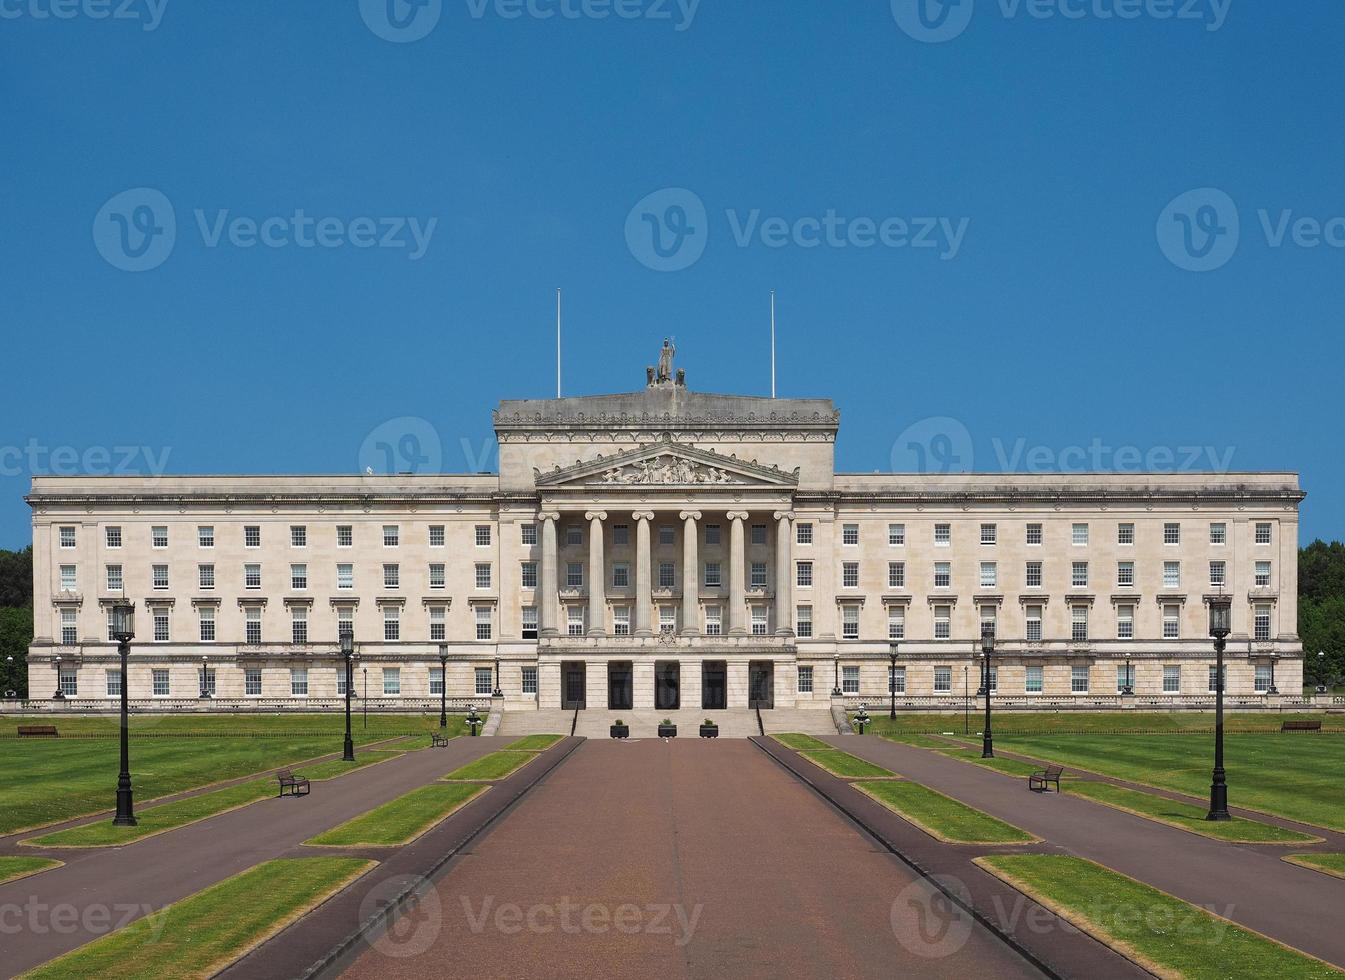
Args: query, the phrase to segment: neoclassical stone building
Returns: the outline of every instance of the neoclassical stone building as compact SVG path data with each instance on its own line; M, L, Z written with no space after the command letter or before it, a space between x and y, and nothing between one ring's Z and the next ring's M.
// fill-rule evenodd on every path
M29 653L30 691L36 699L61 691L75 705L117 697L121 675L106 619L114 599L129 597L138 611L128 693L144 707L197 700L204 679L216 706L320 705L344 693L337 632L348 622L359 648L355 695L410 706L439 701L441 652L450 698L490 697L498 687L507 708L827 707L837 687L848 701L885 699L893 683L904 707L954 707L976 689L981 629L997 636L993 687L1002 703L1035 705L1207 703L1214 677L1205 603L1219 592L1234 597L1227 691L1245 701L1302 690L1301 647L1296 634L1297 476L1289 473L1041 476L835 473L833 461L840 416L829 399L767 399L690 392L666 355L635 394L502 402L495 414L499 475L204 476L145 478L35 478L32 488L36 634Z

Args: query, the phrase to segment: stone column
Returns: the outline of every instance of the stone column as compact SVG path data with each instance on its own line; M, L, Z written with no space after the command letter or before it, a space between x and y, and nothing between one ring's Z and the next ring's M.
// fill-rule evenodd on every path
M792 552L793 533L792 528L793 513L788 511L780 511L773 514L777 522L775 592L776 621L775 634L781 636L793 635L792 587L793 583Z
M682 620L681 634L686 635L694 635L700 633L698 600L699 592L698 523L702 515L700 511L681 511L679 517L684 521L682 607Z
M537 516L541 527L542 553L541 572L538 591L539 637L555 637L559 635L557 616L558 578L558 555L556 522L560 514L543 512Z
M652 599L650 522L654 517L653 512L634 512L631 517L637 522L636 531L636 559L635 578L636 590L634 636L652 636Z
M745 623L746 612L745 597L745 558L744 523L749 515L745 512L728 512L726 516L730 523L729 600L729 635L745 635L747 631Z
M604 512L591 512L585 512L585 519L589 521L589 554L588 585L589 599L588 616L589 620L587 634L594 635L605 635L605 584L604 539L603 522L608 515Z

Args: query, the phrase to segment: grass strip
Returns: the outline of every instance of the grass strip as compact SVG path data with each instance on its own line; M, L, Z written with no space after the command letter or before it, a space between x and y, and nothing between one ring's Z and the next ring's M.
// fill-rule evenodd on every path
M1284 861L1340 878L1345 878L1345 854L1339 853L1313 853L1290 855L1284 857Z
M0 884L24 878L57 867L62 866L64 862L47 858L0 856Z
M412 791L308 840L306 844L322 846L390 846L407 844L416 839L489 788L465 783L434 783Z
M86 976L151 980L208 977L235 961L368 871L377 862L341 857L275 859L259 865L147 915L141 919L21 975L27 980L63 980Z
M945 739L925 734L899 733L888 733L879 736L891 741L919 748L939 750L947 749L950 743Z
M801 751L802 756L832 774L844 778L899 778L896 773L840 750L829 747L824 750Z
M895 812L901 817L941 842L963 844L1018 844L1037 843L1039 839L1017 827L920 784L903 781L859 782L855 784L860 790Z
M799 733L778 733L771 736L789 748L797 750L825 750L833 748L829 744L813 736Z
M1224 841L1247 843L1299 843L1318 842L1323 839L1273 825L1235 817L1227 821L1209 821L1205 819L1207 811L1204 807L1170 799L1107 783L1092 781L1080 781L1067 785L1068 792L1129 813L1203 836Z
M506 746L505 750L530 751L544 751L565 737L558 734L534 734L525 736Z
M268 777L169 803L138 809L136 826L116 826L108 819L23 841L25 845L45 847L102 847L129 844L215 816L278 795L278 785L275 777ZM358 754L355 763L331 760L306 766L296 771L314 781L331 779L402 754L392 751L365 750Z
M537 753L506 750L500 750L484 756L453 771L442 778L446 780L459 781L492 781L500 779L512 773L537 758Z
M997 855L974 858L975 862L1085 932L1157 975L1195 980L1311 980L1341 977L1341 972L1327 964L1184 901L1086 859L1062 855Z
M999 756L992 758L982 758L979 749L945 747L937 750L947 757L974 764L1006 775L1025 780L1031 773L1038 771L1041 767L1020 760Z
M1214 711L1110 711L1096 712L1050 711L1023 712L1001 710L996 704L993 725L996 737L1047 734L1109 734L1214 733ZM1250 712L1225 715L1225 728L1228 733L1253 732L1278 734L1284 720L1318 720L1323 722L1323 733L1345 731L1345 717L1318 712ZM963 728L961 716L899 711L896 719L888 719L886 712L871 712L870 731L875 734L898 733L939 733ZM971 714L970 726L976 731L981 727L981 711ZM1316 735L1289 735L1295 742L1314 740Z

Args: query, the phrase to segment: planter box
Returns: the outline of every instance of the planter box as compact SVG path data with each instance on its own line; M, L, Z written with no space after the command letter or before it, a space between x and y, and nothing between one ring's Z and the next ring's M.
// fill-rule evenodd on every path
M703 738L717 738L719 733L719 727L716 725L701 725L699 728L699 735Z
M659 724L657 730L659 738L667 738L676 737L677 733L677 725L667 725Z
M610 737L616 739L626 739L629 735L629 726L625 725L614 725L609 726Z

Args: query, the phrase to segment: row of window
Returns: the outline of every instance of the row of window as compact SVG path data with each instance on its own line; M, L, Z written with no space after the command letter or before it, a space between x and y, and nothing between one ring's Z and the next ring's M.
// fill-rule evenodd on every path
M1116 525L1116 543L1121 546L1132 546L1136 544L1136 525L1132 522L1121 522ZM933 523L932 539L934 546L947 547L952 545L952 523ZM997 523L989 522L979 524L979 545L993 546L999 543L999 527ZM1212 522L1208 525L1209 543L1215 546L1227 545L1228 540L1228 526L1226 522ZM1084 547L1090 543L1090 524L1086 522L1071 523L1071 544ZM887 527L888 546L899 547L906 545L906 527L904 523L889 523ZM858 546L860 542L860 523L846 523L842 525L841 540L842 546ZM1043 544L1044 528L1043 523L1026 523L1025 528L1025 543L1030 546L1039 546ZM1273 526L1271 522L1256 522L1254 529L1254 540L1257 545L1268 545L1272 544ZM1168 522L1163 525L1163 544L1178 545L1182 539L1182 526L1180 522ZM799 521L796 525L796 544L810 546L813 542L813 524Z
M935 694L953 694L954 667L950 666L934 666L932 670L932 689ZM1071 665L1070 670L1070 692L1079 694L1091 693L1091 668L1086 665ZM1044 668L1040 665L1027 665L1024 670L1023 693L1038 694L1044 691ZM844 695L860 694L860 672L858 666L842 666L841 671L841 690ZM888 667L888 693L907 694L908 668L904 666ZM1181 665L1163 665L1162 693L1181 693ZM1134 689L1136 675L1134 666L1116 666L1116 693ZM1264 693L1270 690L1272 675L1270 665L1255 665L1254 691ZM814 693L814 670L812 666L802 665L798 667L798 693ZM971 694L973 683L978 689L983 681L979 670L974 668L964 673L965 694ZM1208 691L1214 693L1220 680L1216 667L1209 666L1207 679ZM993 666L989 669L989 687L992 693L998 691L998 668ZM1221 677L1226 688L1227 667Z
M995 561L980 561L978 580L980 587L995 588L999 586L1000 576L999 563ZM1135 587L1137 580L1136 562L1131 560L1117 561L1115 582L1118 587ZM889 588L905 588L908 579L905 561L888 561L887 566L887 584ZM952 561L935 561L933 565L932 583L934 588L952 588ZM1070 587L1088 587L1090 582L1090 563L1084 560L1070 562ZM841 588L860 588L860 561L844 561L841 566ZM1024 585L1029 588L1039 588L1043 586L1045 564L1041 561L1025 562ZM1163 561L1162 580L1164 588L1179 588L1181 584L1181 562L1177 560ZM1209 584L1214 587L1228 585L1228 563L1224 560L1208 561ZM1272 562L1268 560L1254 561L1253 580L1256 587L1269 587L1272 583ZM813 561L796 561L796 585L801 588L811 588L814 581Z
M401 668L385 667L381 669L382 695L399 696L409 692L403 690ZM213 696L217 693L215 669L205 668L197 674L196 685L193 690L176 692L178 696L198 696L203 690ZM152 694L156 697L173 697L170 670L166 668L151 668ZM290 696L305 697L309 694L309 668L290 668ZM76 668L61 666L59 677L59 688L66 697L78 697L78 673ZM493 671L488 667L475 667L474 672L474 692L478 695L491 695L494 689ZM263 692L261 668L245 668L244 692L247 697L260 697ZM106 697L120 697L122 690L122 674L120 669L108 669L105 678ZM521 670L522 694L537 694L537 666L523 666ZM427 694L436 696L443 693L443 673L440 667L430 667ZM346 693L345 670L336 667L336 695L343 697Z
M217 543L214 525L198 525L196 529L197 546L204 549L213 549ZM104 544L107 549L121 549L125 537L121 526L109 525L104 527ZM150 542L153 549L165 549L169 547L169 527L164 524L150 527ZM354 547L355 532L354 525L336 525L335 530L335 543L338 548ZM390 524L381 526L381 539L384 547L398 547L401 543L401 529L399 525ZM262 525L244 525L243 530L243 543L245 548L260 548L262 541ZM308 525L289 525L290 547L305 548L309 543ZM491 524L474 525L473 534L475 547L491 547L494 532ZM77 528L69 525L59 527L59 546L65 550L77 547ZM433 547L446 547L446 525L429 525L428 530L428 546ZM536 545L536 525L526 523L523 527L522 544Z
M291 563L289 571L289 589L298 593L309 589L309 566L305 563ZM122 564L110 564L105 567L106 588L110 592L123 592L125 585L124 570ZM397 563L382 563L382 588L394 590L401 589L401 565ZM337 563L336 580L338 590L346 591L355 589L354 563ZM260 590L262 586L262 564L244 564L243 569L243 585L245 590ZM474 564L474 587L485 590L492 588L493 575L491 562L480 562ZM208 591L215 589L217 578L215 565L211 563L198 564L197 588ZM444 589L446 584L446 563L429 563L427 574L428 587L433 590ZM151 585L156 590L170 589L169 564L152 564L151 569ZM61 591L77 590L77 573L75 565L61 565L59 571ZM532 566L532 587L536 586L535 563L526 563Z

